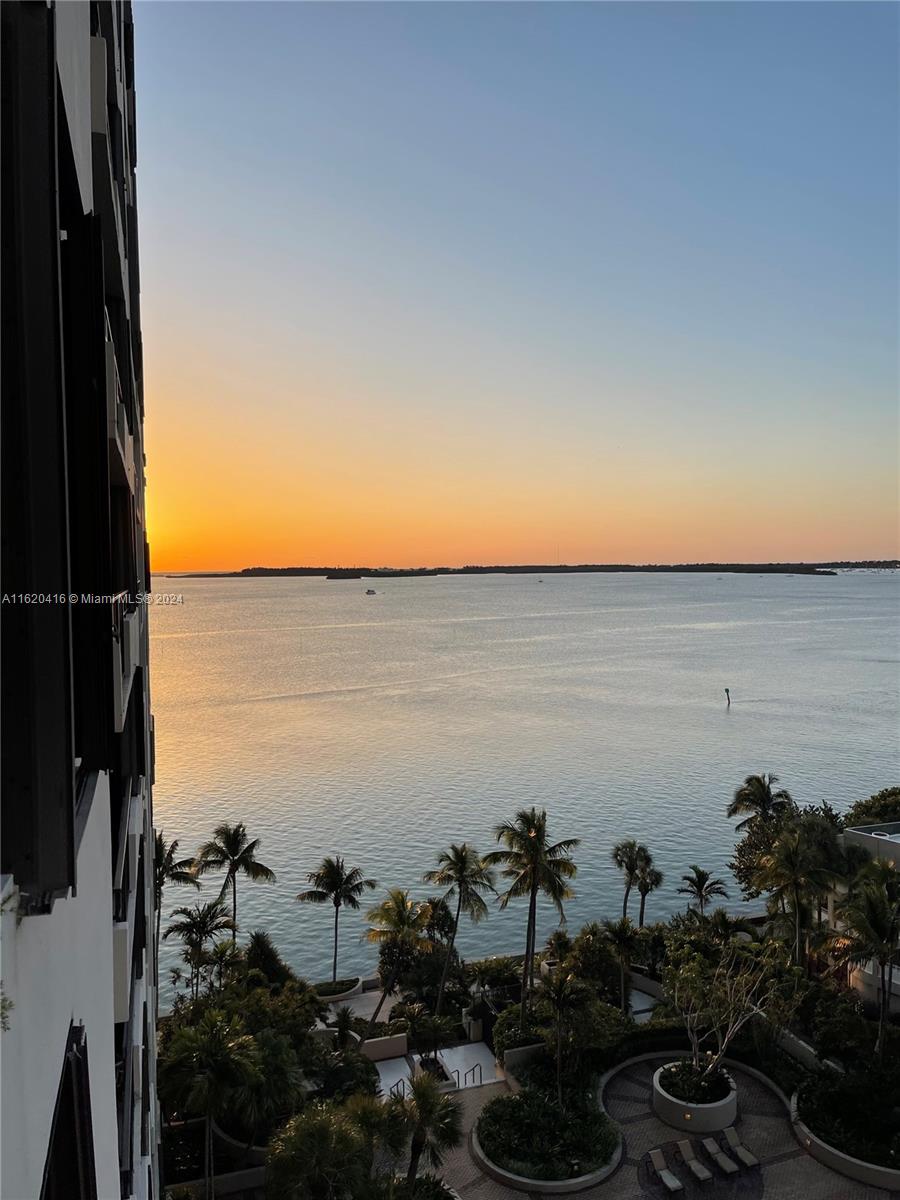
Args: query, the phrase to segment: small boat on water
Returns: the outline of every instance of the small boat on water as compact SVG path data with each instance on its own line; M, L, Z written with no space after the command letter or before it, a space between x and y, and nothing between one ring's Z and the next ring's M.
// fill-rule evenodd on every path
M375 589L373 588L367 588L366 591L366 595L375 595L377 594Z

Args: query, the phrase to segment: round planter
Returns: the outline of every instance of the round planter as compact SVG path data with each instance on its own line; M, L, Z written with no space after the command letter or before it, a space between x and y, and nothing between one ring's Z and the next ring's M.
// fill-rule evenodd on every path
M547 1196L574 1194L591 1188L607 1179L619 1166L623 1151L623 1142L620 1136L609 1163L593 1172L566 1180L531 1179L514 1174L500 1167L487 1157L478 1139L476 1130L473 1126L470 1135L470 1150L472 1158L482 1171L496 1182L514 1190Z
M799 1117L796 1092L791 1099L791 1122L797 1140L810 1156L838 1173L869 1186L885 1189L890 1195L900 1195L900 1170L860 1160L834 1148L813 1133Z
M729 1094L721 1100L704 1104L692 1103L681 1100L666 1091L660 1081L663 1072L675 1063L667 1063L656 1070L653 1077L652 1097L654 1113L666 1124L676 1129L697 1133L715 1132L733 1125L737 1117L737 1087L730 1075L725 1073L729 1083Z

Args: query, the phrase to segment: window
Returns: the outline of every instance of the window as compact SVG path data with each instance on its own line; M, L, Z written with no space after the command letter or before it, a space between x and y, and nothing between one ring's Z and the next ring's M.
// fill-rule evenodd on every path
M55 1108L40 1200L97 1200L87 1047L83 1026L72 1024L70 1028L66 1046L61 1080Z

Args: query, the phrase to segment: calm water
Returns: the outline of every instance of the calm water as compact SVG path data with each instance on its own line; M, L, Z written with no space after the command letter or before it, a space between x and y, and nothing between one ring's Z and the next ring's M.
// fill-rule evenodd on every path
M724 811L736 784L749 772L773 770L801 803L827 800L840 807L900 780L900 576L858 572L827 578L653 575L490 576L377 581L377 596L365 596L366 581L156 579L157 591L182 592L184 604L151 612L152 682L157 752L155 823L191 853L218 822L243 820L262 841L260 857L278 873L277 885L239 884L239 918L244 929L265 926L292 965L314 979L330 974L331 910L294 904L293 898L323 854L339 852L385 885L403 885L425 894L419 879L440 847L466 838L487 850L493 823L532 803L548 808L553 836L579 836L577 897L567 908L572 925L616 912L622 891L609 848L625 835L646 841L667 880L647 905L651 920L678 907L677 878L693 862L726 875L734 831ZM465 955L519 949L526 910L515 906L460 936ZM342 916L341 973L372 965L374 955L361 940L362 914ZM165 907L194 900L188 891L171 888ZM542 934L556 923L548 910Z

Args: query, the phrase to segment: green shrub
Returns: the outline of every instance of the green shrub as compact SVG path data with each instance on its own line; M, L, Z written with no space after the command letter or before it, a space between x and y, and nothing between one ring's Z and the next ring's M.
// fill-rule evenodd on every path
M597 1169L609 1161L618 1142L618 1130L593 1101L586 1098L579 1103L571 1103L565 1111L540 1091L528 1087L517 1094L499 1096L487 1104L479 1117L477 1131L479 1141L487 1157L501 1168L534 1180L570 1179Z
M876 824L900 821L900 787L885 788L867 799L856 801L843 815L844 826L849 828L869 824Z
M800 1117L816 1135L829 1145L854 1157L884 1166L900 1169L900 1077L895 1064L888 1062L866 1071L842 1073L826 1068L807 1076L798 1091L798 1109Z
M506 1050L543 1042L546 1026L542 1026L531 1016L526 1015L526 1023L523 1031L520 1023L521 1013L519 1005L507 1007L497 1018L493 1031L494 1051L498 1061L502 1064Z
M319 1085L317 1091L317 1098L341 1102L354 1093L376 1094L379 1082L378 1070L375 1064L352 1046L345 1049L327 1052L323 1060L316 1070L316 1075Z
M729 1080L721 1070L705 1077L695 1069L692 1060L684 1059L667 1067L660 1077L660 1085L668 1094L687 1103L698 1104L714 1103L727 1097L730 1090Z
M328 997L341 994L349 991L358 983L358 977L347 979L342 979L332 982L331 981L315 984L315 990L316 994L321 997Z

